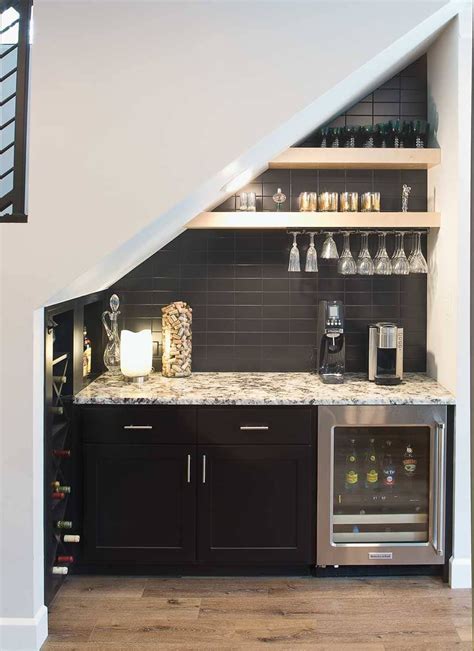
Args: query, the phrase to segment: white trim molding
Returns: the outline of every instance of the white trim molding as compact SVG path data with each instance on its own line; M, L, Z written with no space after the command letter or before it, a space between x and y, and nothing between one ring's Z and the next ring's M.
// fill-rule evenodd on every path
M450 562L450 587L454 589L471 588L471 558L457 558L451 557Z
M34 617L8 617L0 618L0 651L39 651L48 634L48 612L46 606L42 605L38 610Z

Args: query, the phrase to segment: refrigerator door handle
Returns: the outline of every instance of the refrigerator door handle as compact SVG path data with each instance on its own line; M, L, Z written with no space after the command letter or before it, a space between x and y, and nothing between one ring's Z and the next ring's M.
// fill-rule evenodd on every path
M436 461L436 485L435 489L436 505L436 552L438 556L444 556L445 520L445 471L446 455L445 451L446 445L446 427L444 422L436 422L436 441L435 445Z

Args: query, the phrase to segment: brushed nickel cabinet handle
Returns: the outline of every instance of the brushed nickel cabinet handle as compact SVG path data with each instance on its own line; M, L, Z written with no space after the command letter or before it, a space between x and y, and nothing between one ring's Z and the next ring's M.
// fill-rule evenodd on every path
M205 484L206 482L206 456L207 455L203 454L202 463L202 483Z
M126 425L122 427L125 430L152 430L153 426L151 425Z
M268 425L254 425L256 426L248 425L242 425L241 427L240 425L240 430L245 431L266 431L270 429Z
M187 456L187 483L190 484L191 482L191 456L189 453Z

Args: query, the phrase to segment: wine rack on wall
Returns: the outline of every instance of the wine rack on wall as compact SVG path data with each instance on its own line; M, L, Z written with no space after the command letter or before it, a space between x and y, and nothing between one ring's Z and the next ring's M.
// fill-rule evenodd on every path
M72 572L81 550L81 523L82 517L81 490L81 453L75 426L73 396L104 370L102 359L104 344L101 322L101 314L104 309L104 293L97 293L45 309L45 395L44 424L44 539L45 561L45 604L50 604L66 576ZM85 377L83 372L84 326L92 343L91 372Z

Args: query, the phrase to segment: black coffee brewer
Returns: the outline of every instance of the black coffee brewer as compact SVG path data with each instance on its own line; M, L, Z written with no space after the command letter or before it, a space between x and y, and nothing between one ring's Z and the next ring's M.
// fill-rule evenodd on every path
M388 322L380 322L369 326L369 354L368 377L369 380L381 385L396 385L401 383L403 379L403 328L398 327L396 324Z
M319 302L318 323L318 335L317 339L319 347L318 354L318 371L324 383L333 384L344 383L345 361L345 347L344 324L343 303L340 301L328 301L324 300Z

